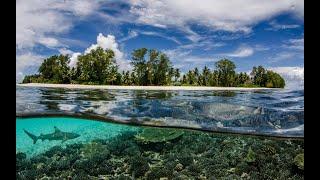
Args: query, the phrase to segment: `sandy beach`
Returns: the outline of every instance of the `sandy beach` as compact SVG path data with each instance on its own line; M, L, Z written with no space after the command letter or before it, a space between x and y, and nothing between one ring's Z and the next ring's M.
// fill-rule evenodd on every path
M237 87L215 87L195 86L127 86L107 85L90 85L70 84L54 84L34 83L30 83L26 84L17 84L17 86L28 87L38 87L53 88L57 88L78 89L100 89L121 90L193 90L191 91L202 90L200 91L206 90L210 91L211 90L230 90L245 91L274 89L274 90L279 88L257 88Z

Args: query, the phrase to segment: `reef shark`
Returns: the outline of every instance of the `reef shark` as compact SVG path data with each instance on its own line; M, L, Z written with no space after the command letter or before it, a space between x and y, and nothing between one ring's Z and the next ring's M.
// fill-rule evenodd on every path
M41 132L40 136L37 136L29 132L24 129L23 129L26 134L33 140L33 144L35 144L39 138L41 140L43 141L46 140L52 141L50 140L62 140L62 143L68 140L73 139L74 139L80 136L80 135L75 133L69 132L64 132L59 129L55 126L54 127L54 132L52 133L46 134L42 134Z

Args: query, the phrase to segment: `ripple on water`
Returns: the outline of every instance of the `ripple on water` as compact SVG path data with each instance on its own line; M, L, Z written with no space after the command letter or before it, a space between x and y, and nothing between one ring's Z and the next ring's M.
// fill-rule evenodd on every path
M160 122L167 126L177 126L186 127L188 126L199 127L210 130L228 130L237 132L248 131L253 131L257 134L273 134L288 135L286 134L301 136L303 129L293 129L304 124L304 91L285 91L279 90L250 92L246 91L155 91L129 90L86 90L42 88L17 87L16 96L16 109L17 114L31 113L77 113L102 116L116 120L121 120L130 121L134 119L141 123L148 119L149 123L153 122L156 124ZM289 128L294 130L284 131Z

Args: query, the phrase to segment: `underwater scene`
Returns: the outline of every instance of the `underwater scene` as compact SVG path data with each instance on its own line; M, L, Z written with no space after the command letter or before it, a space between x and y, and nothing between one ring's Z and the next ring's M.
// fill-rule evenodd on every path
M304 179L304 91L273 90L253 91L145 91L123 90L119 91L105 90L86 90L45 88L17 87L16 96L16 179L170 179Z

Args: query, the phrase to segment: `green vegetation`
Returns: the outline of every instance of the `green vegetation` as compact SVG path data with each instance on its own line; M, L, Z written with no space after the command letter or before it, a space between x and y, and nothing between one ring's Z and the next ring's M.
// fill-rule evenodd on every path
M138 141L146 144L151 143L164 142L176 139L183 135L183 131L181 130L175 129L157 128L145 128L143 131L135 136L135 139Z
M294 163L299 169L304 170L304 154L302 153L298 154L294 159Z
M39 74L31 75L25 77L22 83L35 83L86 84L121 85L129 85L150 86L154 85L161 86L165 85L200 86L242 87L258 87L281 88L285 87L285 81L280 75L272 71L266 69L261 66L253 67L250 77L246 72L235 73L236 65L231 61L227 59L223 59L215 63L215 70L211 70L206 65L201 71L197 67L182 75L179 69L173 67L171 62L167 55L157 50L143 48L132 51L131 63L133 67L133 71L124 71L120 73L114 57L114 52L108 49L104 50L99 47L89 53L78 57L78 61L76 67L69 68L70 58L68 55L54 55L44 60L39 69Z

